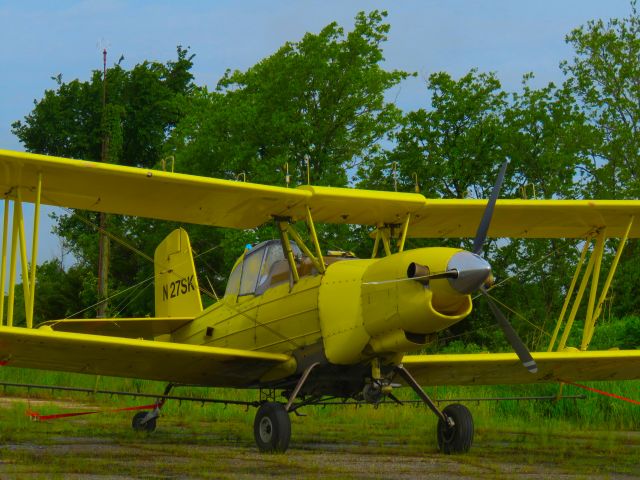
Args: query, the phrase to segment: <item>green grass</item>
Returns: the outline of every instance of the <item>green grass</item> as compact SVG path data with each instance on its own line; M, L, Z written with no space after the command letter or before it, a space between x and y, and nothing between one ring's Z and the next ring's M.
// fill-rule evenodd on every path
M473 412L475 417L499 424L504 422L541 425L548 421L562 422L577 428L629 430L640 430L640 406L594 393L566 384L561 392L566 395L587 395L585 400L566 399L558 401L521 400L517 401L472 401L464 402ZM0 371L0 381L6 382L69 386L93 389L159 394L163 392L165 384L152 381L44 371L2 367ZM446 399L469 398L544 396L555 396L559 390L559 385L555 384L537 385L484 386L462 387L442 387L427 389L432 398L443 399L441 407L449 403ZM27 396L34 399L66 399L97 404L103 408L154 403L152 399L136 398L34 389L28 391L24 388L0 387L0 395ZM175 416L191 416L196 412L205 419L225 420L236 415L244 415L244 407L169 401L164 408L165 415ZM258 399L258 391L191 387L180 387L172 391L173 395L253 401ZM635 400L640 400L640 381L620 382L588 382L589 386ZM421 406L398 407L384 404L379 411L393 410L393 418L413 417L425 407ZM315 414L319 411L330 422L335 411L346 407L329 406L325 407L306 407L305 411ZM402 399L418 400L417 396L407 388L402 388L395 393ZM376 409L366 408L367 416L377 416Z
M640 475L637 459L640 455L640 407L565 385L564 394L587 394L587 400L476 402L464 402L473 412L476 430L473 450L464 456L444 457L437 452L435 439L436 417L425 407L419 404L400 407L394 405L303 408L306 417L293 417L291 450L285 455L260 455L254 447L252 426L255 408L170 401L166 403L155 434L139 436L129 428L132 412L110 412L112 408L153 403L148 399L136 399L103 395L8 388L0 396L27 396L31 399L8 405L6 401L0 404L0 477L66 478L104 472L127 476L239 478L268 477L377 478L414 478L425 473L446 476L452 473L477 478L490 478L523 474L544 477L571 473L586 479L595 476ZM428 389L437 398L555 395L558 385L466 387ZM24 370L2 367L0 381L73 386L92 388L96 386L96 376ZM158 382L102 377L97 382L99 389L161 393L165 386ZM248 400L257 400L257 392L198 388L179 388L174 394ZM25 414L28 407L43 414L94 408L104 409L103 414L33 423ZM589 384L605 390L636 399L640 398L640 381ZM402 388L397 394L404 399L417 399L413 392Z

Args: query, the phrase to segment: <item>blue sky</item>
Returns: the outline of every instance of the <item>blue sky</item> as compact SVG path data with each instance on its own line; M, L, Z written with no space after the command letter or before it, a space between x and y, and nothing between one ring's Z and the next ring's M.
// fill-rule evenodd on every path
M417 77L403 82L389 97L406 111L427 106L425 79L431 73L444 70L455 76L463 75L471 68L496 72L506 90L518 89L523 73L535 72L537 85L563 80L557 64L573 54L563 39L570 30L592 19L628 16L630 9L628 0L553 0L519 1L512 0L458 1L431 0L419 1L276 1L126 1L122 0L48 1L18 1L0 0L0 69L0 148L22 150L20 143L10 132L10 124L26 115L45 90L55 86L51 76L62 73L64 80L87 79L93 69L101 68L101 46L108 47L110 64L124 54L123 66L130 67L144 60L164 61L175 58L176 45L189 46L196 55L194 71L197 83L213 86L227 68L245 69L273 52L286 41L297 41L308 31L315 32L334 20L348 30L359 10L383 9L388 11L391 30L385 48L385 66L419 73ZM58 241L49 234L50 222L44 221L39 260L59 254Z

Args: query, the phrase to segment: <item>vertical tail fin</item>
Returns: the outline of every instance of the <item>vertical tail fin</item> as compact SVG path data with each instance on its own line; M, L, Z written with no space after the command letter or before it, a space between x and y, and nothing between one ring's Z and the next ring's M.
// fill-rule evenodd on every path
M202 310L202 305L189 237L185 230L179 228L170 233L156 248L154 256L155 284L155 316L160 317L189 317L198 315Z

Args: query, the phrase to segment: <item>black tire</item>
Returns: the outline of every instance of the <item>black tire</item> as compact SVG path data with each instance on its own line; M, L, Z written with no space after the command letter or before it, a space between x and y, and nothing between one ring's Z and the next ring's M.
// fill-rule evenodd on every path
M145 411L142 411L135 414L132 419L132 427L135 431L151 433L156 429L156 417L151 419L144 423L143 424L143 420L149 412Z
M266 402L261 405L256 414L254 422L254 437L259 450L263 452L285 452L288 447L291 435L291 422L288 414L284 407L281 403L271 402Z
M450 417L455 424L452 428L441 419L438 421L437 432L438 445L441 452L448 454L452 454L465 453L469 451L472 445L474 433L474 428L473 419L470 411L464 405L458 404L452 404L444 408L443 412L445 416Z

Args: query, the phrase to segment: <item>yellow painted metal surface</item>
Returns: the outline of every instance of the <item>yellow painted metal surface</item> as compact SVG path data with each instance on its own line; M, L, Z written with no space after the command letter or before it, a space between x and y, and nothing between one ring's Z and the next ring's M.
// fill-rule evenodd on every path
M361 288L362 276L373 260L347 260L332 264L327 269L322 281L318 300L320 320L326 358L334 364L354 364L365 358L363 351L371 338L365 329L361 301Z
M387 224L400 225L411 214L408 236L438 238L473 237L486 205L486 200L458 199L427 199L419 194L308 186L291 189L120 166L10 151L0 149L0 188L11 196L20 188L25 201L35 201L37 178L41 172L43 180L42 203L83 209L234 228L254 228L278 216L304 220L309 208L316 223L344 223L383 226ZM597 229L607 227L607 237L623 236L631 216L640 215L640 200L498 200L489 231L490 237L535 238L583 238ZM640 238L640 221L630 229L629 238Z
M402 224L408 214L418 210L423 207L425 199L422 195L406 193L312 186L306 185L297 188L312 194L307 201L315 221L322 223L334 223L357 224L380 226L386 224Z
M43 178L42 199L43 204L88 210L226 227L251 228L269 221L274 214L288 216L295 205L302 205L299 212L304 213L304 200L310 194L299 190L143 169L86 161L0 150L0 190L11 194L19 187L25 201L35 202L37 178L41 172Z
M192 250L187 232L183 229L179 228L170 233L157 247L154 256L154 266L155 278L154 282L155 294L155 316L160 317L193 317L199 315L202 311L202 305L197 276L193 259Z
M50 327L55 331L119 337L130 338L152 339L161 335L167 335L186 325L193 320L193 317L173 317L167 318L155 317L153 318L112 318L90 319L73 319L50 321L42 323L38 326Z
M583 339L581 350L586 350L585 341L593 324L593 315L596 304L596 299L598 292L598 287L605 242L605 228L599 232L599 233L596 239L596 244L592 253L595 258L593 271L590 288L590 293L588 298Z
M199 345L289 354L300 348L312 345L320 341L320 329L318 317L318 290L321 276L305 276L289 292L289 282L278 285L267 290L261 295L227 296L207 309L194 321L173 333L172 338L175 342Z
M595 312L592 314L588 332L586 328L583 334L583 342L582 340L581 350L586 350L592 338L595 331L595 323L601 314L604 303L613 279L626 242L628 237L629 232L633 223L634 217L632 217L630 221L624 236L620 240L615 256L612 262L604 285L600 293L600 296L596 305Z
M7 253L7 248L9 224L9 201L6 197L4 200L3 224L2 241L1 251L0 272L0 326L4 324L4 309L6 277Z
M640 379L640 350L618 351L533 352L532 355L538 366L538 373L530 374L523 369L521 362L514 353L481 354L415 355L406 355L401 362L421 384L426 386L445 385L475 385L541 383L565 381L612 380L633 380Z
M18 192L18 197L14 204L14 222L16 222L18 228L14 228L14 234L18 235L19 250L20 254L22 271L22 282L24 303L26 322L28 328L32 328L32 317L30 317L29 307L27 299L30 299L30 288L28 272L28 266L26 242L26 236L24 224L24 219L22 207L22 200L20 195Z
M33 327L33 315L35 303L36 279L35 277L36 273L38 247L39 229L39 224L41 200L42 174L39 174L36 189L36 195L33 224L32 251L30 265L30 278L29 283L31 287L30 290L30 297L26 306L27 310L27 319L28 327Z
M489 237L532 238L585 238L592 232L603 227L607 227L607 237L620 237L624 234L630 218L640 213L640 200L498 200L488 233ZM473 237L478 224L486 206L486 200L438 200L426 199L423 207L412 215L412 222L408 236L417 237L441 238L456 237ZM636 225L631 229L630 238L640 238L640 225Z
M433 280L427 287L416 281L407 279L407 268L413 262L427 266L433 273L446 271L449 259L461 249L435 247L410 250L372 261L363 276L362 297L363 315L366 320L368 332L372 335L379 335L399 327L408 332L423 334L432 333L442 330L466 317L471 311L471 300L469 296L460 294L452 289L447 279Z
M454 291L447 279L433 280L428 286L407 278L407 267L413 262L429 266L433 272L445 271L450 258L461 250L449 248L423 248L398 253L378 259L344 261L332 264L327 269L320 288L319 310L325 353L330 362L337 364L352 364L369 358L374 354L390 355L417 349L427 342L429 335L444 329L468 316L472 309L471 297Z
M15 283L16 279L17 257L18 231L17 213L14 200L14 206L12 226L11 248L10 253L9 282L9 286L7 306L7 326L13 326L13 320L15 296Z
M223 349L207 346L181 345L173 343L51 331L46 327L42 329L30 329L11 327L0 327L0 360L8 362L9 366L139 378L172 382L219 386L245 387L256 383L262 375L281 364L288 364L295 369L295 362L288 355L230 349Z
M565 297L565 300L548 346L547 351L551 352L555 344L567 310L574 292L575 286L586 257L591 241L585 241L582 249L580 258L576 267L568 290Z

